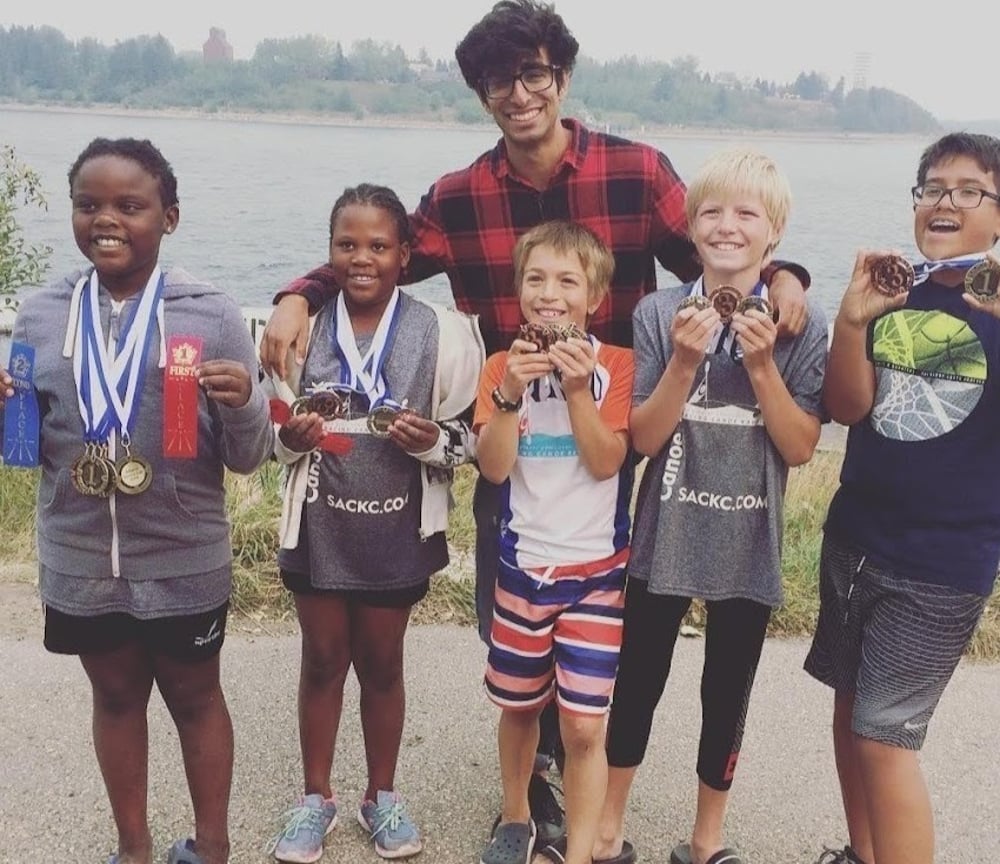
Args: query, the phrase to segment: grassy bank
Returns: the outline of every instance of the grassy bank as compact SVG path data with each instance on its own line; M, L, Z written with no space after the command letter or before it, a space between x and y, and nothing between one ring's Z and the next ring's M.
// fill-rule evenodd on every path
M786 603L772 616L772 635L799 636L811 634L818 609L818 570L821 527L830 498L836 488L841 456L835 452L819 452L809 464L791 472L786 500L783 569ZM234 607L241 613L255 617L291 617L293 613L288 597L278 581L275 562L277 516L280 510L280 470L271 463L253 476L228 478L235 561ZM416 622L450 622L469 625L475 621L472 567L474 536L471 502L476 473L472 467L460 468L454 490L456 501L449 531L453 562L445 574L432 580L432 591L413 613ZM5 557L9 563L27 562L32 559L35 473L12 469L0 471L0 513L4 514ZM1000 587L990 600L970 652L972 656L1000 661ZM703 623L703 611L696 606L689 617L694 626Z

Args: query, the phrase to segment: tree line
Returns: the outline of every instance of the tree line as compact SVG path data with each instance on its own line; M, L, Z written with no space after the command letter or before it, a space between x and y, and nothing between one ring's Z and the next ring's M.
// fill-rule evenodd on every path
M213 111L285 111L345 114L360 120L369 115L471 123L489 122L474 95L465 86L454 60L433 60L424 52L409 58L400 46L373 40L355 41L346 51L340 41L315 35L261 41L249 60L205 62L200 52L178 53L163 35L141 35L106 45L90 37L73 42L55 27L0 27L0 99L22 103L113 104L136 108L186 108ZM627 129L646 125L728 127L854 132L925 133L938 130L937 119L910 98L883 88L848 89L843 78L832 85L816 71L801 72L794 81L743 80L726 73L713 75L700 69L696 59L686 55L664 63L626 57L604 63L582 57L575 72L566 112L607 128Z

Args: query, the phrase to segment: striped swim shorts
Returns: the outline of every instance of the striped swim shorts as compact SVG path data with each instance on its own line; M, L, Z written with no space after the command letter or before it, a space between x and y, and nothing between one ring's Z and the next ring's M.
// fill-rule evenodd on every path
M527 710L541 707L555 695L560 709L583 715L602 715L608 710L616 676L622 637L625 577L628 549L606 559L585 564L522 570L501 559L497 581L485 686L490 699L502 708Z

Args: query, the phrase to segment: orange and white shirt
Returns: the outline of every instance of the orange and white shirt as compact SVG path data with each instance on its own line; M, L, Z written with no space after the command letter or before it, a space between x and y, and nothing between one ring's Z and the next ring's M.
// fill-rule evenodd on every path
M619 473L607 480L595 480L581 460L571 426L567 403L558 376L554 372L528 385L519 414L518 456L507 480L503 483L500 532L501 555L510 565L520 568L556 567L606 559L628 546L630 529L629 511L633 470L632 460L627 457ZM596 361L591 388L601 418L610 430L627 432L634 373L632 350L605 344L591 337ZM508 352L504 351L489 356L481 378L475 411L474 430L478 431L494 414L492 392L503 380Z

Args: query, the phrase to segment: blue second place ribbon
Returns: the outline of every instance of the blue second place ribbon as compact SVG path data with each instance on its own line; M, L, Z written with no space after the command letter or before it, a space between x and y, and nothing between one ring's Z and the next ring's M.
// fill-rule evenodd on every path
M33 382L35 362L35 352L33 347L19 342L12 343L8 371L13 380L14 396L5 401L4 431L2 454L5 465L20 467L37 467L40 463L40 417L37 396Z

